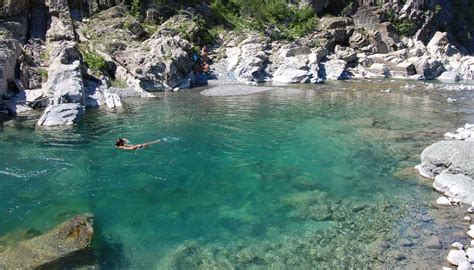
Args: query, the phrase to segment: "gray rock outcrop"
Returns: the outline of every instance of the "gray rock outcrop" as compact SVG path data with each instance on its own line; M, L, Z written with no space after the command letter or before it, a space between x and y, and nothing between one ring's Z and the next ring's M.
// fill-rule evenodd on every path
M194 64L189 54L192 50L192 46L188 41L177 36L174 37L157 35L146 41L138 47L132 47L120 52L116 53L115 57L119 63L127 68L140 82L141 87L147 91L168 91L176 88L181 89L190 87L194 79L192 68Z
M421 155L421 164L416 167L422 176L435 180L433 184L435 189L451 197L454 197L466 203L471 203L474 199L474 141L464 141L455 140L451 141L440 141L426 148Z
M323 64L323 68L321 71L321 77L322 77L328 80L345 80L350 78L350 76L346 68L347 63L343 60L338 59L334 59L329 61L328 61Z
M0 31L0 96L7 92L8 84L14 80L15 76L15 67L16 69L18 59L21 54L21 48L19 43L17 40L9 38L3 39Z
M69 126L74 124L78 122L81 117L84 113L85 108L81 104L75 103L65 103L61 104L49 105L45 110L43 114L36 124L39 126Z
M92 215L83 215L72 218L49 231L37 237L20 242L14 246L8 248L4 252L0 253L0 269L36 269L44 267L52 268L57 263L89 247L94 233L92 225Z

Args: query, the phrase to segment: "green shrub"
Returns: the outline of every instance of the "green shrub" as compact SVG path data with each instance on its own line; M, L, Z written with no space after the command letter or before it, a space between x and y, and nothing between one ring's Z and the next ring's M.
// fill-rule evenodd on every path
M402 36L409 36L413 35L416 29L417 25L410 20L408 19L398 19L394 11L390 9L385 12L389 20L393 25L397 33Z
M117 78L111 81L111 86L115 88L122 88L120 89L128 88L128 84L125 80L117 79Z
M104 58L95 52L91 51L87 49L81 49L84 61L84 62L88 67L88 68L94 72L94 74L97 74L105 69L106 65L106 62Z
M130 14L136 18L139 19L141 15L141 1L139 0L134 0L131 2L130 9Z
M241 30L250 29L255 30L269 34L273 39L291 39L303 36L316 28L317 20L315 13L310 7L299 8L288 1L284 0L211 0L211 7L214 18L214 24L220 24L237 31Z
M400 35L404 36L408 36L412 35L415 29L416 25L412 22L410 20L404 19L405 20L400 20L395 22L394 26L396 30Z
M40 67L36 68L35 67L35 71L43 80L47 80L48 78L48 70L44 68Z

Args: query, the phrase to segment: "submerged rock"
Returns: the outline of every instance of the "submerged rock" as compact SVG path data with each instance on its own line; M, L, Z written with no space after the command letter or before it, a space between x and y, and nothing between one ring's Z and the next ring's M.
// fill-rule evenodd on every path
M447 198L443 196L441 197L439 197L436 202L439 205L451 205L451 203L448 198Z
M14 246L10 247L0 254L0 269L36 269L42 267L50 267L55 264L89 247L94 233L92 225L92 215L82 215L74 217L44 234L34 238L23 241Z
M269 87L258 87L254 86L236 85L225 85L227 86L222 85L222 86L215 87L205 90L201 92L201 95L212 97L213 96L238 96L249 95L267 91L274 89L275 88Z
M84 108L81 104L73 103L68 103L64 104L60 104L52 105L48 106L41 117L36 124L39 126L57 126L72 125L78 121L84 112Z

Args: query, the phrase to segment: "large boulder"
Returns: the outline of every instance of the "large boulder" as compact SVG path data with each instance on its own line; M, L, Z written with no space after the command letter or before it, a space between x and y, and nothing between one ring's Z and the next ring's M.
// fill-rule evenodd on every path
M420 62L420 65L418 69L423 77L424 79L428 80L435 79L441 75L442 73L446 71L445 67L444 67L443 63L438 60L434 59L425 59Z
M356 62L357 60L357 54L353 49L349 47L345 47L337 45L336 44L335 50L335 54L337 58L343 60L348 63Z
M268 61L268 57L265 51L268 40L258 34L250 33L246 37L240 44L233 44L236 46L229 46L226 50L227 57L225 61L227 67L227 71L231 74L230 79L245 83L253 81L258 82L262 81L266 75L265 68L266 62ZM288 50L288 55L297 54L297 51Z
M55 268L54 266L82 251L89 247L94 233L92 225L92 215L83 215L74 217L44 234L31 239L20 242L14 246L7 248L4 252L0 253L0 269L48 269Z
M70 64L63 64L57 61L52 63L49 68L49 78L43 89L44 94L52 100L51 104L72 103L84 103L84 89L81 72L81 65L78 60Z
M63 40L69 40L71 41L75 39L75 35L73 23L68 13L62 13L59 17L51 16L51 23L49 28L46 34L46 38L51 42Z
M284 63L280 65L273 75L273 81L280 83L298 83L305 82L305 80L308 76L308 65L307 67L308 59L306 56L302 55L303 56L285 58Z
M439 191L444 193L449 196L455 197L467 203L471 203L474 199L474 141L440 141L426 148L421 155L421 163L416 167L422 176L435 180L433 186Z
M346 68L347 64L344 60L337 59L333 59L321 64L323 65L321 67L319 77L323 78L327 80L345 80L350 78L350 75Z
M137 46L130 47L123 51L120 51L115 54L115 59L140 81L140 86L147 91L167 91L176 88L189 88L191 82L194 78L193 73L193 67L194 63L191 59L190 54L192 50L192 46L188 41L177 36L163 36L157 35Z
M40 118L37 123L38 126L67 126L72 125L78 122L80 118L84 113L85 108L81 104L75 103L65 103L63 104L49 105L45 110L43 114Z
M361 49L370 45L370 43L368 34L362 31L354 31L354 32L349 39L349 44L351 48L361 50Z
M347 17L323 17L320 21L320 28L323 30L343 29L347 27L347 26L351 26L354 25L353 20Z

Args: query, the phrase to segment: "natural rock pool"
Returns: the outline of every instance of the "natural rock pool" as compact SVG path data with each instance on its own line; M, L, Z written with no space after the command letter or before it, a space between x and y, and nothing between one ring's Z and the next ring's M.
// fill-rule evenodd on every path
M284 269L290 267L334 267L338 268L392 266L439 267L443 262L451 241L463 238L462 213L457 210L438 209L433 203L439 195L431 189L431 181L421 179L411 168L419 162L419 155L425 147L442 138L444 133L474 120L474 92L442 91L417 82L359 81L281 88L248 96L224 97L201 96L198 89L183 92L158 94L158 100L125 99L123 111L89 110L79 125L68 129L37 129L33 118L27 117L13 125L9 124L0 129L0 236L0 251L15 242L47 230L74 215L89 212L95 215L95 238L89 260L105 269L125 268L138 269L197 269L261 268ZM134 144L162 138L162 143L147 149L129 152L117 150L113 145L117 137L126 137ZM454 103L447 103L447 97L457 99Z

